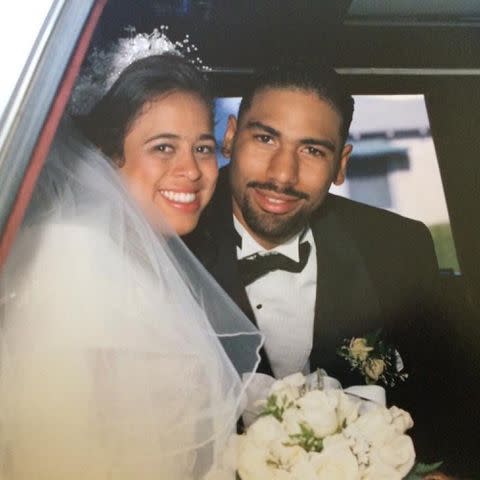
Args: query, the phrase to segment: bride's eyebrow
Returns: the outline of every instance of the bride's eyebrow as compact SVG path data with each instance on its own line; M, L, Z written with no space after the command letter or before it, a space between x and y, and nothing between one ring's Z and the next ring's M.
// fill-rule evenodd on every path
M171 133L164 132L166 133L160 133L148 138L145 142L146 143L148 143L155 140L162 139L178 139L181 137L177 134Z
M165 132L166 133L160 133L148 138L144 143L148 143L152 141L164 139L170 139L174 140L182 138L181 137L181 136L177 134ZM202 141L208 140L213 142L216 143L215 136L209 133L204 133L199 136L198 139Z

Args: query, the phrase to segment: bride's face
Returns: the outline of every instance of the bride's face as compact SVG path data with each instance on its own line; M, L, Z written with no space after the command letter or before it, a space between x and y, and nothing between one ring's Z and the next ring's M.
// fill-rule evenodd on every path
M159 229L165 220L180 236L190 232L197 226L200 214L212 196L218 173L215 151L215 141L212 131L212 123L209 111L203 100L194 94L185 92L172 92L146 104L125 136L123 164L119 171L132 195L139 204L154 228Z

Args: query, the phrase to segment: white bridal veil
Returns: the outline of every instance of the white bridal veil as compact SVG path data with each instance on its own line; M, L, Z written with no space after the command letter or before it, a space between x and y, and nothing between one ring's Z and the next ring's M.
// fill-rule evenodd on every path
M58 132L19 235L1 275L0 338L0 478L7 480L183 479L202 478L218 460L240 413L243 391L239 374L255 370L262 337L193 258L181 241L166 226L163 234L154 233L131 201L107 159L77 133L70 122L65 121ZM234 478L232 471L225 478Z

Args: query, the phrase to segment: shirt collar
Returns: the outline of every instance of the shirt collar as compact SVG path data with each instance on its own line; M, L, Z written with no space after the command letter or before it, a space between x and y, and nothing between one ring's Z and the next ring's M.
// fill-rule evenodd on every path
M300 240L309 239L311 233L311 229L309 228L305 231L299 233L287 241L269 250L266 249L257 242L249 233L237 219L233 214L234 227L241 238L241 247L237 247L237 259L241 259L257 253L261 254L275 252L280 253L288 257L297 262L299 261L299 244Z

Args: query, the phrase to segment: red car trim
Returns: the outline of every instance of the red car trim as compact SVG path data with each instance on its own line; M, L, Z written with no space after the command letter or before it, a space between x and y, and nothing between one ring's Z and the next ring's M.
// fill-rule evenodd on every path
M16 200L5 226L0 242L0 267L2 266L13 243L29 203L39 175L42 169L57 128L66 106L75 81L88 48L95 28L102 12L108 0L98 0L94 6L81 34L69 65L65 73L47 119L40 134L21 185L17 193Z

